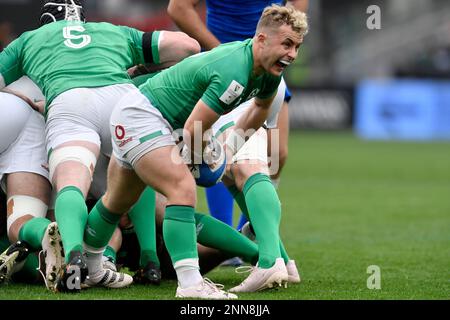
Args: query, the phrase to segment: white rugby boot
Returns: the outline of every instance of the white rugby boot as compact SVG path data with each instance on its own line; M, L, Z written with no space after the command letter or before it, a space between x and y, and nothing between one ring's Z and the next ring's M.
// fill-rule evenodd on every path
M102 264L104 269L108 269L112 271L117 272L117 267L115 263L113 262L112 258L108 257L102 256Z
M281 287L282 285L287 286L288 278L288 273L283 258L277 258L275 263L272 267L268 269L264 269L257 266L247 268L248 271L251 271L250 275L239 285L228 290L235 293L244 292L254 292L277 287ZM237 273L241 273L238 267L236 270Z
M109 269L103 269L94 275L90 274L84 282L82 286L84 288L89 287L100 286L117 289L126 287L132 284L133 280L132 276L124 273L120 272L113 271Z
M48 225L41 243L42 247L39 257L41 260L42 254L45 262L45 275L39 270L44 278L45 283L48 289L54 291L56 290L56 286L57 280L63 272L63 265L64 261L63 254L64 254L63 250L61 237L58 226L56 222L53 222Z
M185 288L181 288L179 285L177 288L175 297L180 298L195 298L208 299L221 300L238 299L237 295L227 292L223 290L223 285L214 283L209 278L203 278L203 281L199 285L191 287Z
M301 279L296 265L295 260L289 260L287 264L286 263L286 267L288 274L288 283L300 283L301 281Z
M4 252L0 254L0 284L8 283L12 275L16 272L20 270L23 266L27 257L30 252L25 242L18 241L9 246Z

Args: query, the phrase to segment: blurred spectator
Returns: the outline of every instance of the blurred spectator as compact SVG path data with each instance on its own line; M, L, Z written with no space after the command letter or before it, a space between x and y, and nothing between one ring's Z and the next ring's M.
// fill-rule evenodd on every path
M400 77L427 78L443 78L450 79L450 45L443 47L433 47L423 52L409 60L409 61L397 69L396 76Z

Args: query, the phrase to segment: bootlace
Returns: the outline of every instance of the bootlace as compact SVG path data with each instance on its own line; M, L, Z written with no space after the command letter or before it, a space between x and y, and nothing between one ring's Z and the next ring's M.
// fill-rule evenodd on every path
M224 287L224 285L218 283L214 283L213 281L208 278L205 277L204 280L204 285L205 285L209 288L210 288L214 291L221 291Z
M39 272L43 279L47 289L50 290L52 290L51 289L47 281L46 276L42 271L41 269L43 268L41 257L42 256L40 255L45 256L44 250L41 250L38 255L38 267L35 269ZM42 260L45 261L45 258Z
M235 273L241 274L244 273L248 273L252 272L255 268L255 266L240 266L236 268L235 269Z

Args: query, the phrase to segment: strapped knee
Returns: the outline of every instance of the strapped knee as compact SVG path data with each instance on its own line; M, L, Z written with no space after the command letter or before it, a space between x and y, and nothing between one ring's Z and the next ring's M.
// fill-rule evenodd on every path
M89 171L92 180L95 165L96 167L97 158L93 152L88 149L84 147L76 146L69 146L67 147L63 147L55 150L50 154L49 161L49 177L50 181L53 181L53 176L58 165L64 162L69 161L75 161L80 163L84 165Z
M8 214L11 213L7 218L7 231L9 236L11 227L14 222L23 216L30 215L36 218L42 218L46 217L48 206L42 201L36 198L30 196L20 195L15 195L8 198L7 203L7 210Z

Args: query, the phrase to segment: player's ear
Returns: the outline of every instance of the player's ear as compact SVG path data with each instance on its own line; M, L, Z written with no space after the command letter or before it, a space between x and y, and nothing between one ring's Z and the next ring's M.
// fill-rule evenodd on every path
M257 42L261 45L265 45L266 43L266 41L268 37L267 33L263 32L259 32L256 37Z

